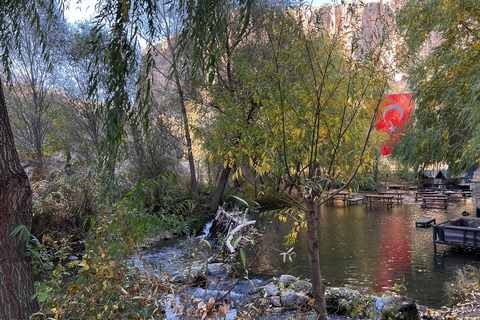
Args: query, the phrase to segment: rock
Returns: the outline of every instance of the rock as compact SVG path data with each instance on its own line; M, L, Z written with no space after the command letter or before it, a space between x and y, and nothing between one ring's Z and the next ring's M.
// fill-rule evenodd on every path
M297 294L297 299L296 303L297 307L300 307L307 303L309 301L309 297L307 295L303 294Z
M289 288L293 289L294 291L298 293L301 292L305 292L311 296L313 296L313 287L311 283L307 281L301 280L300 280L290 284Z
M283 292L280 297L281 299L281 301L282 307L287 308L292 308L296 307L297 299L298 298L296 293L295 292L287 291L288 292Z
M280 296L275 296L273 297L272 297L271 301L273 306L276 307L281 307L282 305L281 301Z
M407 297L401 296L396 297L392 297L385 301L383 305L381 310L382 314L382 319L401 320L418 320L418 311L417 306L415 301Z
M191 270L186 270L176 275L172 278L172 282L174 283L187 284L187 283L191 285L196 286L203 284L206 280L205 275L201 267L192 267Z
M297 282L297 278L293 276L289 275L281 275L278 282L283 283L283 288L286 288L291 284L295 282Z
M279 292L278 286L270 284L260 288L260 293L262 297L266 297L273 296L277 295Z
M343 315L349 314L351 311L347 307L352 300L355 299L358 301L362 300L363 298L359 292L354 290L350 290L346 288L332 288L330 287L326 289L325 295L327 311L332 314Z
M207 265L208 271L208 277L220 278L224 278L232 274L233 270L232 271L232 266L222 263L212 263Z

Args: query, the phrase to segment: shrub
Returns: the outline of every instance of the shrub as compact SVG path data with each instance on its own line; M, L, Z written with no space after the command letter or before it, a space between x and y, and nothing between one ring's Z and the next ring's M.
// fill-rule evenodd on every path
M462 268L455 269L453 280L451 283L446 285L446 305L452 306L464 300L467 294L480 285L480 270L478 266L469 265Z
M33 197L33 209L32 234L42 241L47 246L54 247L64 239L69 239L69 242L80 250L88 228L87 217L98 215L98 210L97 205L99 197L99 188L98 181L94 178L80 172L76 174L72 174L60 171L53 174L49 180L42 180L32 183Z

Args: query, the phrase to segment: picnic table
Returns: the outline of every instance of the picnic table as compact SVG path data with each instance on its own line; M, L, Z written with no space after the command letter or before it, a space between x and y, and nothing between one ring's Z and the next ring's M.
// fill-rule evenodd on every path
M351 198L345 199L345 202L348 204L358 204L356 203L360 201L364 199L361 197L353 197Z
M447 196L433 195L427 195L422 198L422 202L421 207L426 208L439 208L437 207L443 208L447 208L448 204L448 198Z
M466 201L468 196L472 195L471 194L471 191L445 191L444 194L450 199L461 199Z
M340 200L344 201L344 205L346 200L350 197L350 193L346 191L340 191L328 200L329 201L332 203L333 203L333 200ZM331 193L333 193L332 191Z
M415 192L415 201L421 200L424 196L428 196L432 195L436 196L436 195L440 196L443 194L436 192Z
M403 199L404 192L378 192L379 195L390 195L394 197L397 201L397 204L399 204Z
M387 185L388 190L389 189L396 190L404 190L408 192L410 188L408 187L410 186L402 185Z
M367 207L370 203L370 209L372 204L376 204L387 205L387 209L394 204L393 203L394 196L382 195L365 195L363 199L363 204L367 205L365 206Z

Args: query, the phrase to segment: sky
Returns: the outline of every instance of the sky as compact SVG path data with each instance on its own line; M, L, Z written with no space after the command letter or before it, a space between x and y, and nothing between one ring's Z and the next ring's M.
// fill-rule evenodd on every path
M68 21L72 22L84 20L89 18L94 12L94 6L96 2L96 0L81 0L81 4L77 4L78 0L70 0L69 8L65 12L65 16Z
M70 0L69 8L65 13L66 19L71 22L79 21L87 19L94 13L94 6L97 0L81 0L81 4L77 4L78 0ZM313 6L319 6L327 3L331 3L333 0L311 0ZM337 4L341 0L336 0Z

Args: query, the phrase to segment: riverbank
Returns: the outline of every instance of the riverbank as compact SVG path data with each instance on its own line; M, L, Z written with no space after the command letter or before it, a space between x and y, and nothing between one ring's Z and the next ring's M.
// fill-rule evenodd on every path
M441 320L445 319L466 320L476 320L480 319L480 289L477 284L477 288L475 288L466 294L464 300L449 308L444 308L440 310L435 310L424 308L420 308L420 319L425 320Z

